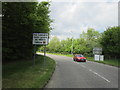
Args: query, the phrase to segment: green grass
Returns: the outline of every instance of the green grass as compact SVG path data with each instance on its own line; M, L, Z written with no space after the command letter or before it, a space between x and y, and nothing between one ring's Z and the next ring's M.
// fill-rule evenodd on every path
M113 59L109 60L99 61L95 61L94 58L95 57L87 57L86 56L87 60L92 61L96 62L110 65L120 67L120 59L118 60L119 59L115 60L111 60ZM73 57L73 55L69 54L66 55L57 53L47 53L50 54L59 55L64 56Z
M64 55L66 54L54 53L46 53L48 54L59 55L64 56L73 57L73 55L69 54Z
M5 64L2 67L2 71L3 69L2 76L3 76L2 79L2 87L5 88L43 88L44 86L47 82L51 76L53 71L54 71L55 67L55 61L48 57L46 57L46 63L44 67L44 65L43 56L40 55L36 57L35 66L33 66L33 60L26 61L28 60L17 61Z
M87 60L96 62L106 64L119 67L120 65L120 60L119 59L115 60L113 59L101 61L95 61L93 57L87 57L86 56Z

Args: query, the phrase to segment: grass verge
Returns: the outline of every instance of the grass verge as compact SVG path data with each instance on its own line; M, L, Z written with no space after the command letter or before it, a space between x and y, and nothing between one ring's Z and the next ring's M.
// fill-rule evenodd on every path
M87 57L86 56L87 60L96 62L106 64L114 66L120 67L120 60L116 59L116 60L113 59L101 61L95 61L93 57Z
M3 75L2 80L2 88L43 88L44 86L50 78L51 77L53 72L54 72L55 66L55 61L48 57L46 57L46 62L44 67L44 62L43 58L45 58L41 55L37 55L36 58L35 62L35 66L33 66L33 60L29 61L31 60L27 61L28 60L17 61L5 64L2 67L2 77Z
M73 55L69 54L64 55L66 54L54 53L46 53L48 54L59 55L64 56L73 57Z
M86 57L88 61L92 61L100 63L106 64L114 66L120 67L120 60L116 59L118 60L111 60L113 59L109 60L99 61L95 61L94 58L95 57ZM69 54L65 55L57 53L47 53L50 54L59 55L64 56L73 57L73 55Z

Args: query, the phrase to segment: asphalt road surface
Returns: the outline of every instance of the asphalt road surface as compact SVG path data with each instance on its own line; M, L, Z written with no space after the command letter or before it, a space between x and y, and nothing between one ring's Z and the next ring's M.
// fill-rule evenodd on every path
M70 57L54 55L52 55L48 54L46 55L50 57L56 61L56 68L54 73L51 79L47 85L46 84L46 88L118 88L118 68L116 67L107 65L94 62L89 61L83 62L78 62L72 61L74 60Z

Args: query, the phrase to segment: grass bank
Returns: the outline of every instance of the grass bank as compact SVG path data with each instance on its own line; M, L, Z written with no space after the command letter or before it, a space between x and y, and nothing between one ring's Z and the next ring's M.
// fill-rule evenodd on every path
M100 63L106 64L114 66L120 67L120 60L118 59L114 60L116 59L112 59L108 60L107 59L103 61L95 61L93 57L85 57L90 61L92 61Z
M64 55L66 54L54 53L46 53L48 54L59 55L64 56L73 57L73 55L69 54Z
M97 61L95 61L94 58L95 57L86 57L88 61L92 61L100 63L106 64L114 66L120 67L120 59L118 60L119 59L115 60L111 59L111 60ZM47 53L50 54L59 55L64 56L73 57L73 55L69 54L66 55L57 53Z
M17 61L5 64L2 67L2 77L3 75L2 80L2 88L43 88L44 86L47 82L51 76L54 70L55 66L55 61L48 57L46 57L46 62L44 67L44 62L43 58L45 58L41 55L37 55L36 58L34 67L33 64L33 60L25 61L27 60Z

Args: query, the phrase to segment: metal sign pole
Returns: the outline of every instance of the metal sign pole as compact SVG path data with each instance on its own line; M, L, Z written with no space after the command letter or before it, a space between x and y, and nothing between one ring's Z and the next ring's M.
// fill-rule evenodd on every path
M34 45L34 51L33 62L33 67L35 64L35 50L36 52L35 48L36 50L36 45Z
M45 55L46 57L46 45L44 45L44 67L46 63L46 62L45 59L46 61Z

